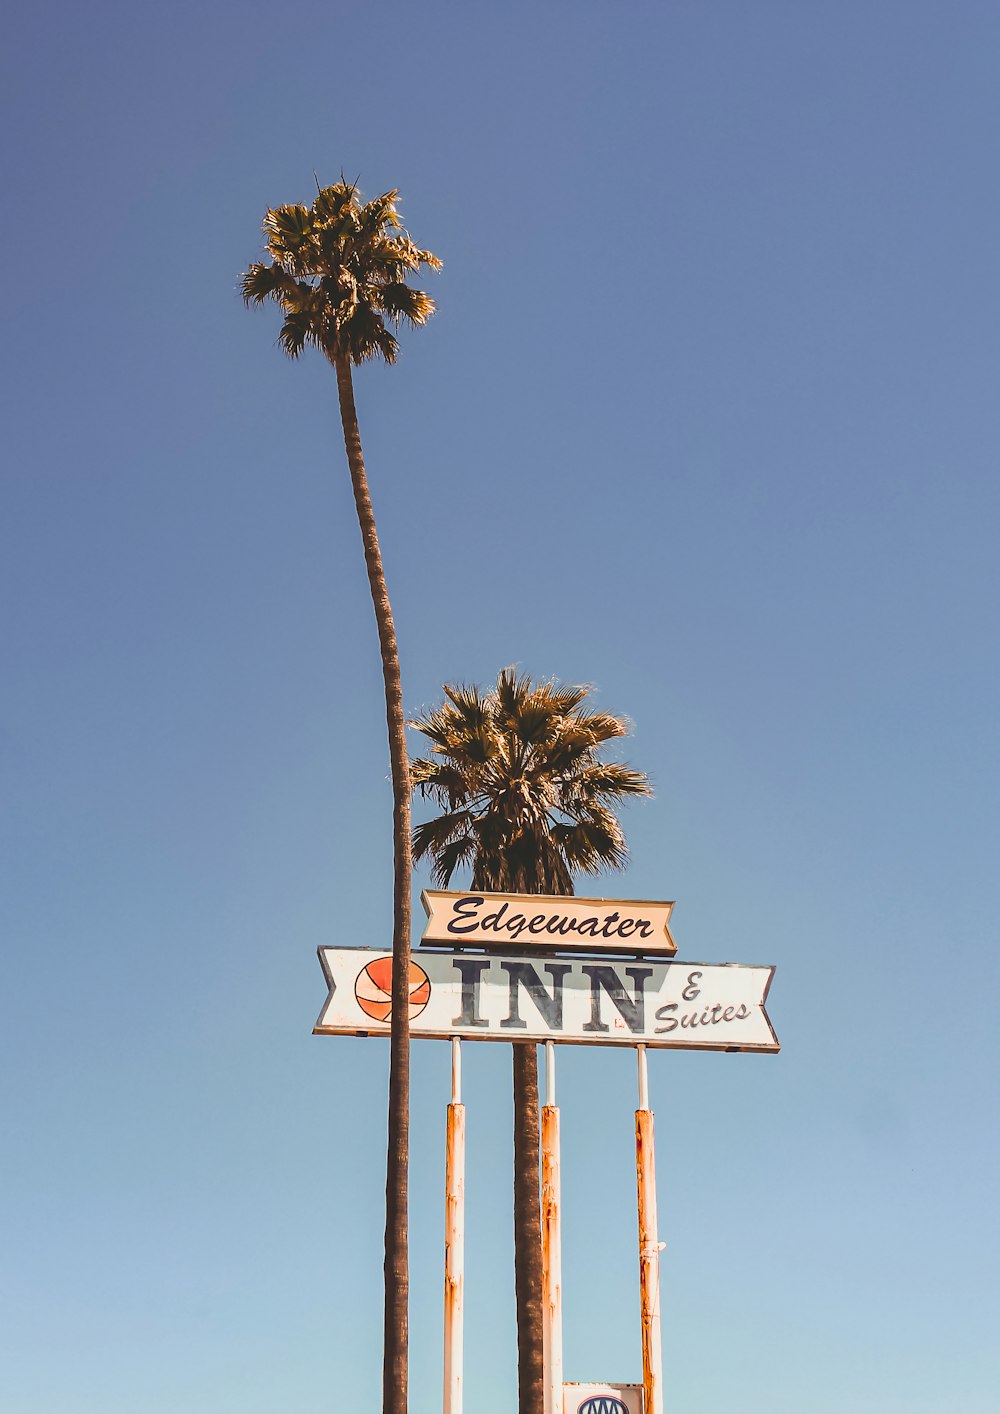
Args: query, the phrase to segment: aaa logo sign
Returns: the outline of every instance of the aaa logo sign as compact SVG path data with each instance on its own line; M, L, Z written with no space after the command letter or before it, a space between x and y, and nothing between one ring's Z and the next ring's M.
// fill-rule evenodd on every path
M643 1402L642 1385L602 1384L575 1384L565 1383L563 1387L564 1395L563 1414L642 1414Z

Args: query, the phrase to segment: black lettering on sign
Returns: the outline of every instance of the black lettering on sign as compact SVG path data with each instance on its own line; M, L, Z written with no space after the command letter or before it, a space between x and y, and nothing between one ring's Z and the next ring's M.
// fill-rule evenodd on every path
M500 1022L501 1027L513 1029L527 1029L527 1023L519 1014L518 1004L519 998L518 987L523 986L541 1014L546 1026L551 1030L561 1030L563 1023L563 986L565 975L571 971L571 964L545 964L545 970L552 980L553 988L551 996L547 991L534 966L528 962L500 962L501 968L509 974L509 1015Z
M630 998L614 966L593 964L582 966L582 972L591 978L591 1019L583 1025L582 1030L589 1032L607 1032L611 1028L601 1020L601 994L603 990L614 1004L622 1018L633 1034L642 1033L645 1028L644 1003L644 985L647 978L653 975L653 968L629 967L624 969L627 976L633 980L635 995Z
M458 970L462 981L462 1008L460 1014L452 1019L452 1026L475 1027L486 1027L489 1021L479 1015L479 997L482 975L490 966L489 959L469 959L455 957L452 962Z
M491 929L496 932L501 931L501 921L508 908L508 904L505 901L496 911L488 914L482 920L481 925L484 931Z
M448 921L447 930L452 933L461 934L475 930L478 925L478 921L475 915L477 910L485 901L482 896L468 896L453 902L453 917Z
M518 941L522 934L559 936L576 935L582 938L628 939L633 936L644 938L653 937L656 931L648 919L613 911L603 919L594 915L576 919L572 915L543 908L533 915L510 911L509 901L504 901L496 909L483 913L486 895L467 895L453 900L447 926L447 933L460 936L478 932L506 935L513 941Z
M700 990L696 983L703 975L701 971L693 971L688 975L687 984L682 992L682 999L689 1001L695 1000L700 994Z
M657 1008L655 1015L656 1020L663 1021L665 1025L654 1027L655 1034L664 1034L674 1031L678 1024L677 1018L668 1014L678 1011L678 1003L669 1003Z
M656 1020L664 1023L654 1028L655 1034L668 1034L676 1030L678 1025L685 1030L750 1018L752 1013L745 1003L740 1003L738 1007L716 1004L710 1007L705 1007L701 1012L695 1011L682 1013L679 1018L675 1014L679 1009L678 1003L672 1002L660 1006L655 1013ZM693 991L696 997L700 990L692 986L689 978L689 984L681 995L690 1000L689 992ZM691 978L702 974L691 974Z

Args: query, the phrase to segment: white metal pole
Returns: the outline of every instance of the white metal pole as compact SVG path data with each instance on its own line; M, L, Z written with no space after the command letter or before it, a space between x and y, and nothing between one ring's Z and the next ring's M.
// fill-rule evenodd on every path
M542 1247L543 1262L542 1283L544 1414L562 1414L563 1388L560 1173L559 1111L555 1102L555 1050L552 1041L545 1042L546 1061L546 1103L542 1111L541 1139L542 1155Z
M662 1245L658 1241L655 1172L654 1119L648 1100L648 1072L645 1046L637 1046L639 1075L639 1107L636 1112L636 1157L638 1208L639 1254L644 1402L644 1414L663 1414L663 1386L659 1278L659 1255Z
M461 1104L461 1082L462 1078L461 1047L460 1039L456 1037L451 1037L451 1080L452 1084L451 1099L451 1104Z
M445 1267L444 1296L444 1414L463 1414L463 1345L465 1189L465 1108L461 1101L461 1052L459 1038L452 1038L451 1102L447 1112Z
M646 1047L641 1043L637 1048L638 1069L639 1109L649 1110L648 1095L648 1071Z
M556 1074L555 1049L553 1041L546 1041L545 1046L546 1106L556 1106Z

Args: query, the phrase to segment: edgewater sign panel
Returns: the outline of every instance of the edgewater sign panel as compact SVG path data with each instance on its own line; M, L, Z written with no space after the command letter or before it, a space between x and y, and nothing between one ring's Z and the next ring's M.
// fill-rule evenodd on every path
M677 950L668 928L673 901L587 899L574 896L521 895L468 891L464 892L425 890L420 896L428 917L420 944L424 946L446 943L454 947L526 947L543 951L654 953L673 955Z
M774 968L765 966L665 962L655 958L571 958L563 955L475 953L466 951L428 951L410 963L410 1024L412 1037L505 1041L528 1040L726 1051L777 1052L780 1048L764 1007ZM391 955L370 950L329 947L318 950L330 991L313 1034L388 1035L391 1006Z

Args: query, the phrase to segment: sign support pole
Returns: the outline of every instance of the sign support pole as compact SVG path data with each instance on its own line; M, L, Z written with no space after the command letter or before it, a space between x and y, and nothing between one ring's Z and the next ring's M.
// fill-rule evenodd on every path
M462 1414L463 1395L465 1181L465 1108L461 1100L461 1043L457 1037L452 1037L451 1100L447 1112L445 1270L444 1291L444 1414Z
M640 1043L637 1047L639 1082L639 1106L636 1112L636 1154L643 1379L645 1414L663 1414L663 1387L659 1279L659 1254L663 1244L658 1241L655 1175L654 1120L649 1104L646 1047Z
M559 1111L556 1105L555 1080L555 1046L550 1040L545 1043L546 1065L546 1102L542 1110L541 1139L542 1163L542 1294L544 1414L562 1414L563 1390L562 1289L561 1256L561 1205Z

